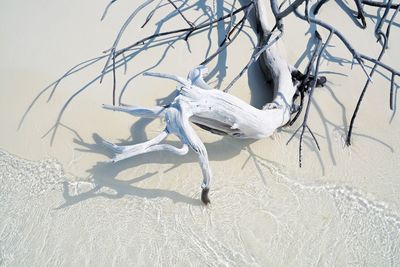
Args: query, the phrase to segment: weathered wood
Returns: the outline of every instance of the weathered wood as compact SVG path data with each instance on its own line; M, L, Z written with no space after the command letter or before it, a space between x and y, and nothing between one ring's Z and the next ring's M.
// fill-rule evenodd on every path
M314 88L325 85L326 78L317 76L321 57L333 34L340 39L366 74L369 83L374 70L377 66L391 73L390 107L393 108L395 80L395 76L400 76L399 72L380 61L381 56L376 59L357 52L342 34L332 26L314 17L309 17L309 10L317 14L319 8L328 1L323 0L313 8L309 9L308 0L295 0L285 8L275 0L251 0L236 10L233 4L229 14L197 24L193 23L187 19L180 8L172 1L168 1L190 27L163 32L158 32L142 39L122 49L116 48L125 29L135 15L154 0L146 0L129 17L121 29L111 49L107 50L107 60L101 75L96 78L101 80L106 73L113 71L113 105L103 105L104 108L128 113L135 116L150 118L160 117L165 120L166 128L155 138L145 142L129 146L118 146L104 141L105 146L114 151L116 155L111 161L115 162L141 154L157 151L167 151L183 156L191 149L197 154L203 175L201 200L207 205L210 201L208 195L210 188L212 176L206 148L192 127L191 122L212 133L237 138L247 138L258 139L270 136L279 128L285 125L292 125L300 115L304 102L304 98L308 97L305 114L301 125L288 142L300 131L299 162L301 166L301 154L303 135L308 130L319 149L318 143L307 122L309 110ZM197 67L190 71L186 78L170 74L148 72L144 75L173 80L179 84L178 93L174 100L166 106L149 108L133 106L115 106L115 69L123 65L132 58L133 54L126 59L124 53L156 38L177 35L176 37L187 41L190 36L202 30L230 18L230 25L223 42L219 44L218 50L210 55ZM214 89L203 80L208 71L205 66L229 46L242 30L252 10L255 10L259 43L250 60L235 79L222 91ZM304 21L329 31L329 38L323 43L321 36L316 32L316 50L308 65L304 74L288 63L278 47L283 33L283 18L292 13ZM229 89L255 61L259 62L265 79L273 91L273 101L265 104L262 109L255 108L238 98L227 93ZM358 12L358 18L362 20L363 26L366 26L362 3L369 5L387 7L374 33L385 40L383 50L385 51L391 25L400 9L397 5L384 35L381 29L390 9L394 9L393 0L383 5L372 1L356 0ZM170 134L177 136L183 145L179 148L161 143ZM351 130L364 93L364 89L353 116L349 130L347 143L350 144ZM374 63L373 71L369 75L364 64L364 60ZM291 114L296 108L293 102L300 95L300 105L291 121ZM234 25L234 15L243 12L243 17ZM60 113L53 131L53 137L59 121L68 101ZM305 2L304 16L296 9ZM266 6L268 2L273 16L268 18ZM154 13L154 8L146 20L145 25ZM270 27L267 18L274 22L274 26ZM122 55L124 59L116 59ZM109 64L112 58L113 64Z
M174 80L180 84L179 94L169 106L152 108L104 106L104 108L127 112L135 116L146 117L164 117L166 124L166 129L156 138L140 144L122 147L107 142L103 143L117 154L112 160L114 162L141 154L154 151L167 150L179 155L186 155L188 146L198 154L200 166L203 174L202 191L202 200L206 205L210 202L208 196L212 174L209 164L206 148L190 124L189 120L212 133L231 136L237 138L251 138L258 139L270 136L280 127L286 124L289 120L292 107L293 97L296 91L296 87L293 83L291 73L293 69L280 54L277 45L273 44L262 53L260 63L267 80L271 82L274 92L274 98L272 103L268 103L261 109L256 108L236 97L222 91L211 88L203 79L207 72L207 68L200 66L190 71L186 79L171 74L145 73L145 75ZM266 8L263 1L255 1L257 16L260 29L260 41L265 43L267 36L271 35L267 20ZM159 144L169 134L173 134L178 137L183 144L181 149L166 145Z

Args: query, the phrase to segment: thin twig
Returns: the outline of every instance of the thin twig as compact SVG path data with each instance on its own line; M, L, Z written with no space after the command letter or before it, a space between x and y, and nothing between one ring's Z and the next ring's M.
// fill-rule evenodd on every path
M124 32L133 19L141 10L154 1L155 0L147 0L142 4L137 7L131 14L125 22L121 28L110 50L110 52L107 59L102 71L102 75L100 79L100 82L102 82L105 72L105 71L109 64L112 58L115 54L114 53L119 42ZM119 54L115 55L118 56Z
M138 45L143 44L147 41L156 38L163 36L171 35L176 33L180 33L187 32L187 38L186 36L185 41L191 33L205 28L218 22L224 20L228 18L230 18L231 14L228 14L221 17L211 21L207 21L198 25L193 28L184 28L165 32L154 34L153 34L138 41L133 44L126 47L117 51L116 52L116 57L117 57L123 53L137 46ZM235 10L232 14L232 15L236 15L238 13L246 10L251 6L253 5L253 2L250 2L249 4Z
M360 95L355 109L352 116L350 125L346 140L346 143L349 147L351 144L351 138L352 132L354 125L355 120L364 97L370 82L371 81L367 80L362 91ZM381 51L377 59L377 62L379 62L384 54L386 50L387 39L386 36L382 33L380 33L380 34L384 40ZM374 64L374 65L370 73L370 77L371 76L373 75L378 64Z
M288 145L298 132L301 128L303 125L300 125L296 130L291 136L286 143L286 145Z
M383 34L382 30L381 29L390 9L391 3L392 5L393 0L389 0L385 8L384 14L383 14L378 23L375 29L375 34L379 42L381 34ZM387 48L386 46L385 49ZM387 42L386 43L387 45Z
M386 4L383 2L379 2L367 0L363 0L362 3L362 4L376 7L380 7L381 8L386 7ZM393 4L389 7L392 9L397 9L400 5L400 4Z
M233 42L242 30L246 20L253 6L251 5L246 9L242 19L239 21L231 31L232 32L234 32L236 28L238 29L236 33L231 39L229 42L226 42L221 46L217 49L217 51L204 60L200 65L205 65L209 63L211 61L219 54L224 50L231 44L233 43Z
M236 2L238 0L234 0L234 2L232 4L230 12L231 15L231 19L229 24L227 28L227 32L231 32L230 31L234 23L233 17L232 13L233 14L235 8Z
M323 5L329 1L330 0L322 0L318 2L314 9L313 14L316 15L317 15L320 9Z
M394 93L395 77L392 73L391 81L390 90L390 110L393 110L394 108Z
M112 63L113 63L112 67L113 75L113 89L112 94L113 106L115 106L115 100L116 84L116 78L115 61L115 52L114 55L112 59ZM125 57L123 57L124 64L125 66Z
M151 19L155 13L155 12L160 6L163 0L160 0L156 7L153 9L151 11L146 18L146 19L142 26L140 27L143 28L148 24L148 23Z
M311 71L312 71L312 67L314 63L317 58L319 52L319 48L321 44L322 40L321 37L317 31L316 32L316 36L317 42L315 45L315 49L309 62L306 68L306 72L305 73L301 78L302 80L300 85L298 86L300 94L301 99L300 100L300 104L299 109L296 114L293 118L289 123L289 126L293 125L296 120L297 120L301 113L303 108L304 98L306 92L309 87ZM317 79L317 77L314 78Z
M314 79L312 86L311 86L305 113L302 125L302 131L300 136L299 147L299 167L303 166L302 165L302 143L304 134L306 127L309 130L313 137L316 142L317 147L319 150L319 145L317 141L316 140L314 135L310 129L307 124L308 116L312 100L313 93L316 85L317 83L317 79ZM320 65L320 61L323 53L330 41L334 31L330 31L329 35L325 43L319 51L318 57L316 63L314 74L315 77L318 77L319 69Z
M239 32L243 28L245 21L247 18L248 14L244 16L238 23L234 25L232 29L228 30L226 35L222 42L219 45L219 47L222 47L229 39L230 43L232 41L231 36L236 30L240 28ZM232 19L231 20L232 22Z
M178 8L172 0L168 0L168 1L175 9L185 21L191 28L195 27L195 25L186 18L181 11L179 7Z
M362 0L355 0L356 5L358 13L357 12L357 17L359 20L360 18L362 23L362 27L364 30L367 26L365 17L363 7L361 1Z
M396 9L392 16L391 20L390 21L386 30L386 33L387 41L389 44L389 39L391 27L400 9L400 4Z
M333 27L322 21L314 18L309 18L311 23L314 23L328 30L333 31L336 36L340 39L359 64L369 80L372 81L371 77L370 76L366 70L365 66L363 62L364 59L376 64L390 72L393 73L399 77L400 73L389 66L373 58L363 54L356 51L343 35ZM307 18L299 13L296 9L294 14L300 18L306 21L307 21Z
M229 90L245 72L254 62L258 60L258 59L261 55L264 52L279 40L283 34L281 31L280 34L270 42L268 42L263 46L262 46L260 50L251 57L249 61L240 72L229 84L224 90L224 92L228 92ZM272 36L272 31L271 34Z
M112 4L116 2L118 0L113 0L111 1L110 1L108 5L106 7L102 15L101 20L101 21L104 20L105 17L107 13L109 8L110 8Z
M308 125L306 126L308 130L312 136L313 139L316 145L318 150L320 151L320 147L318 142L313 132L309 127Z
M278 9L277 1L275 0L270 0L271 8L275 18L277 21L280 20L296 10L305 0L296 0L291 4L283 11L280 12L279 7Z

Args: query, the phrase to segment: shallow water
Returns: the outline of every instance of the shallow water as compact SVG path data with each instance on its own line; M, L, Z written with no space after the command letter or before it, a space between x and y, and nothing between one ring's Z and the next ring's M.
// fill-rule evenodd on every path
M213 204L208 208L203 207L194 194L192 203L177 202L172 205L171 198L161 196L150 198L140 195L140 190L130 186L120 189L104 184L68 178L57 161L47 160L36 162L22 159L1 150L0 155L1 200L0 211L2 219L0 223L0 263L5 266L122 266L133 265L137 266L162 265L196 266L200 265L221 266L394 266L400 265L400 218L398 212L390 209L385 203L370 199L362 192L354 188L337 184L324 184L306 185L292 180L277 166L257 159L261 171L265 174L267 186L254 174L243 173L247 180L247 184L216 190L212 194Z

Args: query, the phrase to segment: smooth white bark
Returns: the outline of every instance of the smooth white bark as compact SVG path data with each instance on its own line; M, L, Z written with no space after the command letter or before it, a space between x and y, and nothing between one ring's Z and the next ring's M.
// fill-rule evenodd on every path
M286 124L290 118L290 112L292 108L292 98L296 91L291 78L291 72L292 68L279 53L277 45L274 44L263 52L260 59L261 66L267 80L273 84L274 96L273 102L265 105L263 109L255 108L236 97L224 92L212 88L202 79L207 73L207 68L200 66L190 71L186 79L175 75L156 73L145 73L145 75L162 78L171 79L179 83L179 94L168 107L157 107L153 108L102 106L107 109L122 111L140 117L165 117L166 128L160 135L149 141L137 145L122 147L107 142L103 143L118 154L112 161L117 161L141 154L155 151L166 150L179 155L186 155L188 146L198 154L199 162L203 175L202 188L208 190L212 176L206 148L192 127L189 120L214 133L228 135L237 138L251 138L258 139L270 136L280 127ZM270 34L269 29L265 4L262 0L255 1L258 22L261 29L261 43ZM166 145L159 144L169 133L177 136L184 145L181 149Z

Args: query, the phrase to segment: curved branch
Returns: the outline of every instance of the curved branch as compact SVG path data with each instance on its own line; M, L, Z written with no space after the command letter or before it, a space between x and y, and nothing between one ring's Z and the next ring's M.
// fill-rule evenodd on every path
M371 80L367 80L362 91L360 95L356 106L352 116L350 125L346 140L346 143L349 147L351 144L351 137L354 124L357 115L363 99ZM381 51L376 61L379 62L384 54L386 49L387 41L387 40L386 36L382 33L380 33L380 34L384 40ZM378 64L376 63L375 63L370 73L371 78L372 77Z

